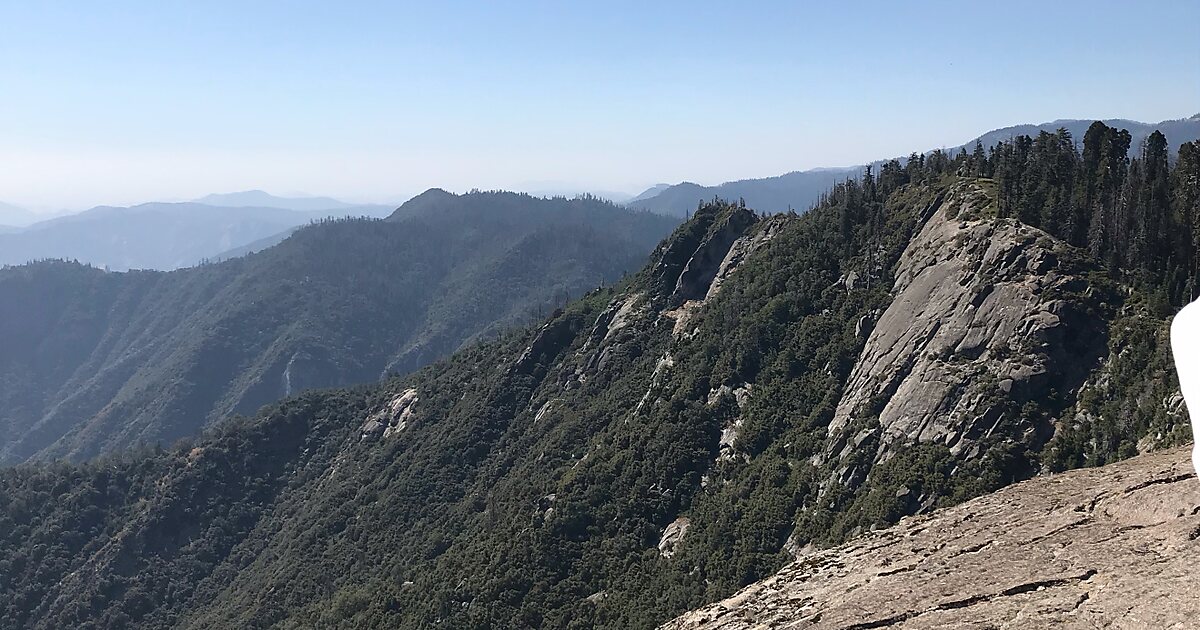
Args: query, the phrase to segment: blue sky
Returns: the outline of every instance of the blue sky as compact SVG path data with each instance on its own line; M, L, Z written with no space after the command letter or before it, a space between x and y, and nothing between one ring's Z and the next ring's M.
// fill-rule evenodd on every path
M1121 117L1153 121L1200 112L1200 1L1127 2L697 2L171 2L3 2L0 11L0 201L54 207L190 198L210 192L262 188L278 193L326 194L356 200L399 201L428 187L616 190L634 192L659 181L715 183L821 166L843 165L960 143L994 127L1064 118Z

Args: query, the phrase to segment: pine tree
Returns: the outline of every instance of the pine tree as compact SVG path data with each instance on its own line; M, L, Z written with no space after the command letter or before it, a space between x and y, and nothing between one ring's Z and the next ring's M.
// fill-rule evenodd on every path
M1142 152L1143 177L1138 197L1137 227L1140 233L1140 240L1145 248L1141 263L1143 269L1157 275L1162 273L1166 266L1165 258L1169 250L1167 234L1170 206L1168 153L1166 139L1161 132L1156 130L1146 139Z
M972 171L972 175L976 177L983 177L987 176L989 169L987 156L982 145L981 141L977 140L970 159L970 167Z
M1184 282L1185 286L1181 289L1180 302L1189 302L1197 298L1197 285L1200 281L1200 239L1200 140L1181 144L1171 182L1172 194L1173 216L1183 229L1178 230L1179 245L1176 259L1186 270Z

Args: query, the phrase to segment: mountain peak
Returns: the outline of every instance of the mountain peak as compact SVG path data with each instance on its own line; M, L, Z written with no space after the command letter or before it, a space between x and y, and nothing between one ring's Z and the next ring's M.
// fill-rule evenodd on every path
M22 227L36 222L39 218L37 214L25 208L11 204L0 202L0 225L15 227Z
M648 188L625 202L627 204L638 202L654 197L671 187L671 184L665 183L658 183Z
M427 201L437 200L456 197L456 195L438 187L433 187L418 195L409 200L407 203Z
M458 197L458 196L443 189L434 187L427 190L413 197L404 203L386 218L394 221L424 213L441 204Z

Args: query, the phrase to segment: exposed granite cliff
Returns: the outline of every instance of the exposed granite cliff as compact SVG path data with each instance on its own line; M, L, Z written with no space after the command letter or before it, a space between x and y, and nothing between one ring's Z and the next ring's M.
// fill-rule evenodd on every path
M651 274L660 294L669 297L670 302L677 304L704 298L721 269L723 262L733 246L759 220L753 212L743 207L731 207L727 208L707 207L698 211L694 221L688 224L664 243L655 254L656 261L652 267Z
M841 547L805 553L774 576L744 589L730 598L686 614L662 626L669 630L715 630L836 628L841 630L884 628L1191 628L1200 616L1196 561L1200 554L1200 490L1186 449L1174 449L1102 467L1035 479L930 515L907 518L891 529L874 532Z
M1106 351L1106 322L1084 276L1086 268L1068 247L1037 229L1009 220L985 217L989 203L982 191L964 183L941 204L906 248L896 269L892 303L878 318L853 369L829 429L830 439L820 460L832 463L839 481L853 487L863 480L871 464L887 460L900 448L916 443L944 443L962 461L982 455L984 440L1016 439L1036 449L1053 433L1053 417L1023 414L1020 407L1029 400L1052 401L1061 406L1081 385ZM865 448L874 450L869 458L849 456ZM862 321L858 329L864 333L870 322Z

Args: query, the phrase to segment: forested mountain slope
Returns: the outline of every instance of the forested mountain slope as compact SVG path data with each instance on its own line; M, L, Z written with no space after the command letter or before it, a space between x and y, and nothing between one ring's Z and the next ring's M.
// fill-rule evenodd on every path
M1173 167L1157 139L1131 161L1125 134L1101 125L1090 128L1078 155L1070 138L1053 133L996 147L981 157L934 155L836 186L812 212L762 217L739 205L707 204L656 249L646 269L617 286L593 291L531 329L462 350L449 359L376 387L304 394L176 448L76 466L21 466L0 475L0 619L14 627L312 627L638 628L656 625L771 574L807 545L835 544L908 515L951 505L1045 471L1102 464L1189 438L1165 339L1169 316L1195 287L1200 147L1186 144Z
M675 221L590 200L543 200L503 192L456 196L434 191L399 209L391 220L339 220L303 228L279 245L249 257L170 272L108 273L78 264L52 261L0 269L0 462L13 463L32 457L83 457L140 443L170 442L234 413L253 413L259 406L304 389L375 381L389 372L407 373L472 341L527 322L567 299L636 269Z

